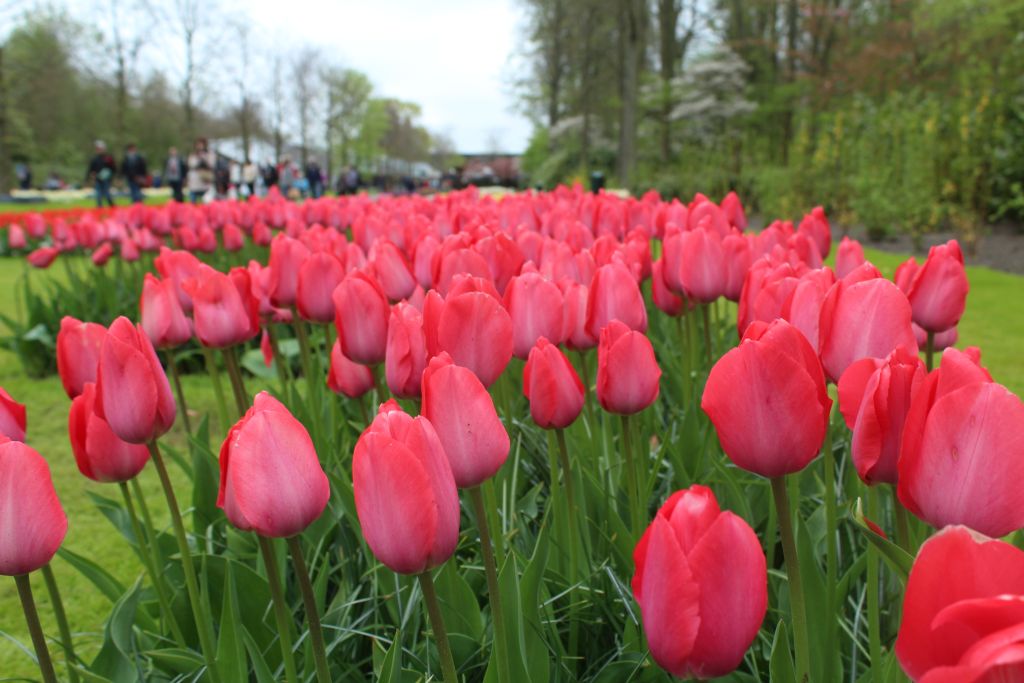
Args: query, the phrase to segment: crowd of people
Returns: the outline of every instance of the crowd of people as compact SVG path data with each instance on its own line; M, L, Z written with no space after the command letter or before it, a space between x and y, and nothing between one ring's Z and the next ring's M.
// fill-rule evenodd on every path
M206 138L197 138L188 156L181 155L176 147L169 148L166 160L155 176L151 174L146 161L132 142L126 146L119 166L102 139L94 142L94 152L87 169L86 182L93 185L97 206L114 206L112 188L117 175L122 177L133 204L144 201L143 187L170 187L173 200L180 202L189 201L195 204L222 199L231 199L265 195L271 187L277 187L285 197L322 197L331 182L316 158L311 158L302 166L285 155L276 163L270 160L260 165L248 158L241 163L213 150ZM362 181L358 170L350 166L338 174L334 187L338 194L353 194L361 188Z

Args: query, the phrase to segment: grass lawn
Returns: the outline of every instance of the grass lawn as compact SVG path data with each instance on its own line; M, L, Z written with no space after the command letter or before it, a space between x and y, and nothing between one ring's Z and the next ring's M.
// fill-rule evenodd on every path
M57 377L30 379L25 377L15 356L0 350L0 385L28 408L28 442L48 459L56 488L69 517L69 530L64 546L95 561L127 585L142 574L141 564L132 556L128 545L90 500L89 492L118 499L118 487L93 483L78 473L67 438L68 400ZM1024 278L977 267L967 269L971 285L966 314L960 326L960 346L977 345L983 349L983 361L997 380L1019 394L1024 393L1024 366L1017 353L1024 335ZM108 600L60 557L53 561L78 651L88 662L100 644L102 628L111 606ZM0 681L25 678L34 679L39 675L30 656L30 643L12 580L0 576L0 632L8 637L0 639ZM206 375L198 374L184 377L185 391L194 412L215 414L213 393ZM14 314L14 298L8 293L25 267L21 259L0 258L0 293L0 313ZM158 481L151 465L141 474L141 482L158 525L169 524ZM41 578L35 576L33 581L45 631L52 637L58 634ZM904 257L866 248L866 255L889 277ZM187 508L192 497L185 476L172 467L176 475L178 496L182 506ZM180 422L163 441L183 450L184 434ZM225 432L224 425L211 425L212 442L217 443ZM49 272L60 278L60 268ZM62 661L54 646L56 662Z

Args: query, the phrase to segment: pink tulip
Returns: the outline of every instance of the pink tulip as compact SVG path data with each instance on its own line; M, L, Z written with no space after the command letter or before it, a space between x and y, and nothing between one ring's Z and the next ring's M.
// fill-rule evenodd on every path
M598 363L596 391L601 406L609 412L625 415L640 412L654 402L659 394L659 384L661 373L650 341L643 333L631 329L618 320L612 320L602 329L598 347Z
M101 346L107 332L106 328L97 323L83 322L69 316L63 316L56 342L56 353L57 369L66 392L71 399L82 392L86 383L96 381Z
M911 304L914 322L930 333L939 333L956 326L963 314L969 288L962 253L958 244L954 239L945 244L931 247L927 260L914 275L906 294Z
M613 320L618 320L632 329L642 332L646 331L648 322L644 300L636 281L627 267L620 262L614 262L598 268L589 287L585 328L590 336L597 338L608 323Z
M192 326L181 307L173 280L161 280L146 272L140 303L141 324L153 345L158 348L173 348L186 343L192 336Z
M400 302L391 309L388 327L385 364L385 375L389 389L396 396L403 398L420 398L421 378L427 362L426 343L423 327L423 315L408 303Z
M513 337L512 320L501 303L488 294L480 292L469 292L452 297L446 300L437 323L437 341L439 350L448 353L456 364L473 371L486 388L491 386L503 372L513 353Z
M0 526L4 531L0 536L0 574L11 576L23 575L41 568L51 560L65 537L67 530L67 518L56 495L47 463L35 450L19 441L5 441L0 439Z
M26 434L26 409L24 405L17 402L0 386L0 436L15 441L24 442Z
M375 365L385 360L387 331L390 309L386 296L378 283L372 276L360 271L356 271L348 274L335 289L332 296L335 308L335 322L342 351L346 357L366 365Z
M511 278L505 290L504 305L510 316L512 322L513 344L513 353L517 358L525 359L531 352L538 339L545 338L556 344L562 341L564 322L564 303L562 294L556 284L543 278L538 272L530 271Z
M94 384L89 383L84 386L84 391L73 400L68 419L69 435L73 453L80 472L88 478L98 482L126 482L140 473L149 459L149 451L145 445L125 442L114 434L105 420L96 413L96 389Z
M302 262L298 272L296 290L296 307L300 316L305 320L321 323L331 323L335 317L335 308L332 298L333 292L345 276L345 269L337 257L330 253L321 251L311 255Z
M348 359L342 352L339 341L335 341L332 349L329 373L327 379L327 385L332 391L354 399L361 397L374 387L374 378L371 368Z
M530 352L523 372L523 391L530 404L531 417L541 427L547 429L563 429L569 426L579 415L584 405L585 395L583 384L573 366L559 348L542 336Z

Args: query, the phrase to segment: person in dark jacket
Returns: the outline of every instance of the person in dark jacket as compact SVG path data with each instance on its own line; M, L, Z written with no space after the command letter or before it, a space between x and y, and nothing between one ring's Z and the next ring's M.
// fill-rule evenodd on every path
M94 185L97 207L102 207L105 200L111 208L114 204L110 191L112 181L116 170L114 158L107 151L105 143L101 140L97 140L94 144L95 153L89 164L86 177L86 182L93 181Z
M178 152L177 147L170 147L168 151L168 157L165 163L163 180L171 188L172 192L173 200L177 202L184 202L183 185L187 170L184 159Z
M121 173L128 184L132 203L141 203L144 198L141 189L146 180L148 173L146 161L138 151L135 143L129 143L125 149L125 155L121 164Z

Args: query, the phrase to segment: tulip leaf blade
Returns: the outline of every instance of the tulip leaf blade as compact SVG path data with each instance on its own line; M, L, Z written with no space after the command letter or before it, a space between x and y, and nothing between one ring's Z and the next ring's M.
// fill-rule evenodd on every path
M220 629L217 656L219 671L224 681L244 683L248 680L248 665L240 628L241 622L233 564L228 562L225 569L223 603L220 616Z
M402 660L401 635L401 631L396 631L395 637L392 642L381 661L378 677L378 683L401 683L402 677Z
M472 589L463 577L458 572L454 562L446 562L434 578L441 610L448 633L456 665L468 660L478 649L484 634L484 622L477 598Z
M771 683L791 683L796 680L795 667L785 621L779 620L772 643L769 665Z
M858 500L853 509L851 515L857 526L864 534L869 543L873 545L905 586L915 559L905 550L870 527L863 513L861 501Z

